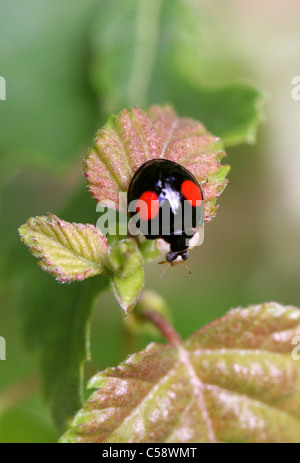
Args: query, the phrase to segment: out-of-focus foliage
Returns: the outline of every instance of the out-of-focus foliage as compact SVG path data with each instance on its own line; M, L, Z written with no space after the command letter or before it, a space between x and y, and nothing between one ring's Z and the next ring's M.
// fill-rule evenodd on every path
M200 2L176 0L172 1L154 0L150 2L135 0L128 2L117 0L108 4L105 10L100 12L94 29L93 44L92 81L107 113L138 104L145 107L154 102L163 104L169 102L179 109L179 115L192 117L203 122L212 133L222 138L225 145L235 145L245 141L254 142L257 125L261 118L260 110L261 96L258 91L248 85L231 85L227 79L207 78L207 74L213 74L212 69L216 75L227 75L232 63L213 47L203 41L202 28L206 30L207 15L203 14L204 9ZM216 47L221 45L212 27L210 33ZM117 9L119 13L117 19L114 13Z
M7 101L0 106L1 134L1 162L0 167L1 175L6 175L7 170L25 167L38 167L51 170L58 174L74 161L74 156L86 148L86 140L90 137L95 125L96 105L88 86L89 48L89 29L94 9L98 1L90 0L83 2L76 0L72 2L68 0L62 4L59 0L39 2L35 0L26 2L4 0L1 4L0 24L1 58L1 74L5 77L7 84Z

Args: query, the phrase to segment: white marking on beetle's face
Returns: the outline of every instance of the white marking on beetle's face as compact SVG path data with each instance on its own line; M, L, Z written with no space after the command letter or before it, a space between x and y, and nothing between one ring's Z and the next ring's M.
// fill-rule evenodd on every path
M156 245L159 251L166 254L170 252L171 251L171 247L170 243L167 243L164 239L160 238L156 240Z
M172 260L172 264L183 262L182 256L180 254L173 262Z

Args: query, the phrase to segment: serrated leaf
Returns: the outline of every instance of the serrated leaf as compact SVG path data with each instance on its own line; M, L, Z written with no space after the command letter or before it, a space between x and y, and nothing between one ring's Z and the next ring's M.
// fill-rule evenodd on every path
M216 211L216 201L224 189L227 183L226 176L227 170L221 164L221 160L225 155L221 141L216 137L209 133L201 123L188 118L179 118L175 111L169 106L152 106L147 113L136 107L129 111L125 109L117 116L112 116L106 126L98 132L94 141L94 147L90 149L84 165L84 170L90 193L98 201L104 202L108 200L113 202L116 208L125 213L119 200L119 192L127 192L131 179L138 168L150 159L165 158L179 163L189 170L197 179L202 187L204 197L205 217L206 223L212 219ZM223 174L216 177L221 168Z
M103 290L109 290L109 279L100 274L83 281L62 285L30 262L31 257L19 240L11 259L12 262L18 262L18 268L14 283L14 295L17 299L13 302L18 308L22 323L22 329L27 349L34 351L40 364L43 392L49 405L51 413L55 423L61 432L65 431L67 422L74 417L75 412L82 406L83 394L83 366L85 361L89 356L90 336L89 329L90 321L93 311L94 302ZM95 210L89 195L81 185L74 193L59 214L71 220L91 222L95 216Z
M177 347L152 343L143 351L132 356L117 368L110 368L96 375L90 382L90 388L98 388L75 418L71 428L62 438L62 442L82 442L123 443L128 442L169 443L224 442L252 443L300 443L300 363L292 359L292 339L300 333L300 310L293 307L284 307L274 302L230 311L226 316L203 328Z
M101 273L103 267L102 263L109 249L106 238L102 234L95 226L88 224L88 225L69 223L52 214L48 216L42 216L29 219L27 223L20 228L19 231L22 241L29 247L33 255L41 260L39 263L42 269L54 275L56 279L63 283L76 280L81 281L87 278Z

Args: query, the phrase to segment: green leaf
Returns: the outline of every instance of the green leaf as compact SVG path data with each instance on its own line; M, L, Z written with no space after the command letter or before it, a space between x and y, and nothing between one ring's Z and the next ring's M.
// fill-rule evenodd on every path
M255 144L257 128L263 119L262 107L264 99L262 94L252 87L245 85L239 85L235 84L220 89L203 92L199 94L199 115L213 133L217 133L222 139L226 147L246 143Z
M60 285L46 274L42 274L37 267L28 268L26 277L22 279L22 285L19 289L19 293L22 298L22 304L25 336L28 347L37 351L39 355L43 388L55 422L59 429L63 431L68 421L81 406L83 397L83 364L89 357L89 341L90 321L93 310L94 303L99 294L108 288L108 280L101 275L79 282L75 281L70 285Z
M300 310L293 307L284 307L274 302L230 311L227 315L198 331L185 342L175 346L152 343L143 351L132 356L117 368L110 368L96 375L90 382L89 387L97 389L76 416L69 431L62 438L62 442L79 442L126 443L130 442L171 443L219 442L254 443L300 443L300 363L292 359L292 339L300 333Z
M229 31L222 15L218 14L207 4L185 0L175 0L170 9L170 27L168 41L162 51L162 55L167 52L169 57L167 65L164 65L159 55L157 66L163 66L163 80L168 84L163 86L161 94L166 93L158 101L164 101L168 98L180 110L180 114L188 114L202 121L210 131L220 137L226 146L237 145L244 142L251 143L255 142L257 128L262 120L262 110L263 97L260 91L244 83L252 79L252 71L249 67L247 54L237 45L236 30ZM153 85L151 92L156 91Z
M64 283L76 280L81 281L87 278L98 274L102 272L103 267L102 263L109 248L106 239L96 227L90 224L86 225L66 222L53 215L30 218L27 223L20 228L19 231L22 241L27 245L34 256L41 259L39 263L42 269L54 275L58 281Z
M132 312L144 284L144 271L143 267L144 263L143 258L137 243L134 239L128 238L115 243L111 248L105 259L105 266L107 274L110 278L111 286L118 302L123 310L127 313Z
M130 313L133 309L138 299L144 285L144 270L143 266L129 276L123 277L114 276L110 279L113 291L115 295L117 300L122 308L126 313Z
M174 87L174 103L185 113L189 110L192 117L197 117L214 133L220 136L225 146L234 146L243 143L254 143L256 139L256 134L257 128L263 118L262 111L263 97L260 92L249 86L235 84L220 88L214 89L191 89L183 84L177 83L180 88L180 92L176 92Z
M156 241L154 240L144 240L139 243L139 244L142 255L145 262L150 262L157 259L157 258L161 257L161 253L158 249L156 245Z
M118 111L123 107L133 106L137 104L143 106L147 105L147 93L155 63L155 57L159 44L159 32L163 0L153 0L149 2L134 0L127 2L120 0L114 0L113 3L106 3L96 16L94 26L91 30L93 39L93 44L91 68L91 76L92 84L96 91L101 97L106 114Z
M104 204L108 201L113 202L109 205L125 212L124 206L119 199L120 193L126 193L132 178L137 169L148 160L162 158L177 162L189 170L197 179L201 185L204 197L205 222L211 221L217 209L216 202L227 184L226 175L229 168L221 165L221 161L225 154L220 140L208 132L201 123L188 118L179 118L175 111L169 106L152 106L147 113L136 107L129 111L125 109L117 116L112 116L106 126L97 132L93 148L89 150L87 158L84 164L84 170L90 192L93 197ZM212 180L222 168L222 175L219 175L218 181Z
M181 116L188 116L202 121L209 131L221 138L226 147L246 142L251 143L255 140L257 128L262 119L261 109L263 98L259 91L249 85L237 83L246 82L252 77L245 64L244 55L238 56L234 54L236 41L219 15L212 14L210 9L207 5L187 0L175 0L171 2L164 2L157 0L146 2L135 0L125 3L120 0L115 0L113 4L109 4L98 16L95 26L93 40L94 45L91 66L92 84L102 100L107 114L118 111L123 107L138 105L142 107L169 102L175 106ZM226 43L226 53L223 52Z
M132 275L134 273L143 265L143 257L135 240L130 238L122 240L113 246L107 256L105 262L107 272L114 276L121 278L125 278Z
M39 391L33 392L28 397L21 399L20 404L16 398L18 392L15 397L14 393L16 392L16 385L12 384L7 392L6 401L7 409L4 405L5 410L0 412L0 443L50 443L56 443L59 437L58 433L54 426L52 421L46 410L46 406L41 396ZM20 393L22 394L24 383L17 383L20 388ZM17 403L9 404L10 398ZM26 386L25 391L26 394Z
M99 2L95 0L67 0L63 4L58 0L40 2L37 6L36 0L29 0L25 3L21 0L15 0L14 3L7 1L2 2L0 19L1 41L1 75L5 77L7 85L7 100L0 105L1 147L0 176L22 167L50 169L57 174L65 173L66 169L80 154L85 147L96 128L97 105L94 97L88 88L87 59L87 51L90 43L89 28ZM15 12L25 20L19 23Z
M89 349L90 339L89 328L94 302L103 290L109 290L109 279L101 275L79 282L75 281L70 284L61 285L38 267L32 264L30 255L19 241L10 256L9 265L13 262L19 263L13 282L14 292L13 303L18 309L22 322L22 330L27 348L35 353L40 365L43 390L55 422L61 432L65 429L66 424L80 407L82 403L83 377L83 363L89 356ZM61 215L71 220L91 222L95 219L95 209L88 193L81 184L61 211Z

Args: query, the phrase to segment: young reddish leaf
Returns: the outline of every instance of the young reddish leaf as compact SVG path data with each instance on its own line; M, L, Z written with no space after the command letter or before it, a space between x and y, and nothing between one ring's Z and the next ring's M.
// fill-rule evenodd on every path
M226 176L229 170L229 166L222 166L220 162L225 155L221 141L216 137L209 133L201 123L188 118L179 118L175 111L169 106L152 106L147 113L136 107L130 111L125 109L117 116L111 117L106 126L97 133L94 142L94 146L89 150L87 158L84 163L84 172L87 179L89 191L96 200L103 202L112 201L117 209L126 212L119 202L119 192L127 192L131 179L138 168L149 159L164 158L177 162L193 173L201 185L203 191L205 203L205 222L211 221L217 209L216 202L227 183Z
M90 224L86 225L66 222L56 216L52 215L30 218L26 224L20 227L19 233L23 242L27 245L34 256L41 259L39 263L42 269L52 274L62 283L69 282L76 280L80 281L92 276L96 275L102 272L102 262L109 248L106 239L96 227Z
M226 316L203 328L178 347L153 343L141 352L132 356L117 368L110 368L96 375L90 382L90 388L98 388L75 418L71 428L62 438L62 442L83 442L122 443L133 442L162 443L230 442L281 443L300 442L300 363L292 359L293 338L300 335L300 312L298 308L286 307L274 303L230 311Z

